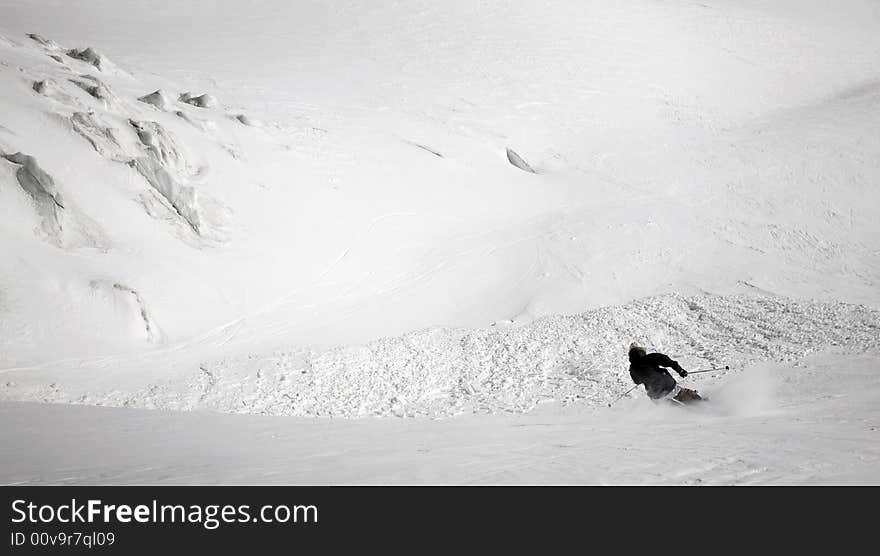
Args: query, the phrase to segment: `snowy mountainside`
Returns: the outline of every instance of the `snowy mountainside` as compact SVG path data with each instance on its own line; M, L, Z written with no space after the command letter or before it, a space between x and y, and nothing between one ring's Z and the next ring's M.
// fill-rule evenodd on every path
M96 1L86 11L40 1L9 4L0 25L0 393L6 399L301 415L445 415L468 411L529 409L541 400L576 396L600 405L620 382L621 349L639 337L695 363L709 351L726 354L738 365L781 360L839 344L858 351L873 341L880 272L880 109L877 7L855 0L830 16L815 2L590 2L557 1L514 8L503 2L290 3L219 7L197 0L170 12L134 2L121 20L117 2ZM757 335L758 348L719 323L723 320ZM674 337L650 338L676 319L687 325ZM687 303L711 307L719 322L687 309Z

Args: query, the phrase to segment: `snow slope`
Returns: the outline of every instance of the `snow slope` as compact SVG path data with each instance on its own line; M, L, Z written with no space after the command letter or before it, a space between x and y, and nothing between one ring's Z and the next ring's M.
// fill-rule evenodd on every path
M687 379L688 384L710 393L720 403L699 411L654 406L642 397L622 401L610 410L573 405L562 412L547 405L525 415L471 415L449 420L399 419L310 419L192 412L188 413L0 402L0 416L6 425L0 432L4 463L0 468L0 484L469 484L746 485L880 484L880 385L877 374L878 351L858 355L833 350L793 364L766 366L725 379L701 376ZM752 395L748 399L735 395L744 389Z
M3 33L3 150L34 155L78 210L88 239L70 239L62 251L33 236L31 222L20 222L5 234L4 298L9 306L3 356L6 367L45 361L49 336L57 359L146 348L138 317L109 307L118 295L93 295L92 281L118 283L138 292L168 343L189 341L224 324L237 323L252 331L245 343L331 345L368 340L425 326L484 326L494 321L573 312L672 291L731 293L744 281L775 293L875 304L877 261L877 135L877 44L873 4L854 2L832 17L819 17L815 9L771 8L726 1L707 7L681 3L558 2L505 8L505 3L398 4L308 3L212 8L195 1L172 13L154 5L95 2L86 11L52 4L6 2ZM151 147L138 139L128 119L159 126L170 138L172 185L141 159ZM103 70L62 53L92 44L112 68ZM100 100L80 89L84 74L105 83L116 99ZM178 101L180 94L205 92L220 100L219 107L200 108ZM137 100L161 88L174 105L166 112ZM121 147L93 145L89 130L121 134ZM522 173L507 162L510 147L539 172ZM26 38L32 31L65 45L59 50ZM40 96L31 86L52 79L60 90ZM92 110L92 117L73 128L72 115ZM265 124L257 128L240 124L241 114ZM4 183L15 189L7 166Z
M85 7L45 0L0 3L0 400L317 417L425 417L603 406L627 386L625 349L633 339L667 351L690 369L716 363L731 364L731 376L832 349L855 355L877 348L880 270L880 11L872 1L758 3L752 0L540 2L262 2L258 6L193 0L182 5L94 0Z
M668 353L688 369L730 366L732 375L766 362L792 361L829 349L844 349L852 353L880 349L880 311L841 303L798 302L773 296L668 296L638 300L625 306L598 309L578 315L546 317L522 326L499 326L476 329L426 329L361 345L319 350L301 349L237 356L200 362L191 371L176 373L169 370L179 357L156 357L132 363L120 358L78 361L60 376L58 364L8 374L19 379L0 385L0 398L81 404L280 415L350 417L394 415L400 417L442 417L466 413L524 412L548 402L603 407L630 386L625 349L633 338Z

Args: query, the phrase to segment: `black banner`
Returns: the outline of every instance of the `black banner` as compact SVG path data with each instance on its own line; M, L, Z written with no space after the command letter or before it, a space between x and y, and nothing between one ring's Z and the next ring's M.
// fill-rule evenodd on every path
M866 510L878 492L875 488L783 488L554 487L241 487L2 487L5 554L55 554L73 552L112 554L192 550L224 553L328 551L350 549L412 554L440 550L471 552L476 549L554 552L571 545L586 553L609 545L616 551L671 549L681 553L720 548L758 549L774 544L784 549L853 546L861 535L867 539L872 511Z

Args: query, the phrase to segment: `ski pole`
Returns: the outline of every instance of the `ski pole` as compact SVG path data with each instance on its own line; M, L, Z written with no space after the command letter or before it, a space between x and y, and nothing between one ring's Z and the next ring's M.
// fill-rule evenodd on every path
M687 373L688 375L709 372L713 372L723 370L729 370L729 366L724 366L724 367L702 370L690 372Z
M631 388L612 402L608 404L608 407L610 407L615 403L624 397L628 394L633 390L639 386L637 385Z

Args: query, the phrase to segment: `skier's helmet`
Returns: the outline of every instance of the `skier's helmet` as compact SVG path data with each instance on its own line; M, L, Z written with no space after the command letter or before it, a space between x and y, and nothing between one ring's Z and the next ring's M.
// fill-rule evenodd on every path
M628 353L630 361L634 361L646 355L646 349L634 342L630 345Z

